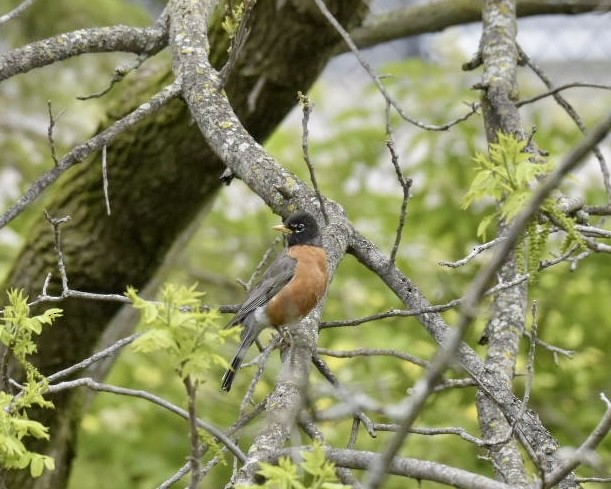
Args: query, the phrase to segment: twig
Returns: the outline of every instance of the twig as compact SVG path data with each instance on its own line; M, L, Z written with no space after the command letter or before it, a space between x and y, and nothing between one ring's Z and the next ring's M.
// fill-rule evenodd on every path
M489 446L489 443L468 433L465 429L461 428L448 427L446 428L414 428L410 428L410 433L428 436L449 435L456 435L465 440L479 447L484 447ZM376 423L375 426L378 431L388 431L395 432L399 429L399 424L390 424Z
M558 354L569 357L569 358L573 356L575 352L574 350L569 350L558 347L550 344L544 341L537 337L533 338L531 334L527 331L523 331L523 335L527 337L531 343L533 340L536 344L549 351L554 355L554 358L556 358Z
M358 418L363 424L372 438L377 436L371 420L363 411L363 410L352 401L352 397L346 388L342 386L337 378L330 369L324 360L322 360L316 352L312 358L312 360L317 369L329 382L334 388L339 397L343 400L343 402L351 406L351 412L354 418Z
M537 101L547 97L555 95L562 91L572 88L594 88L606 90L611 90L611 86L602 84L579 82L574 82L558 86L547 91L529 98L521 100L516 103L516 107L520 107Z
M583 209L587 214L594 215L603 216L607 216L611 215L611 205L606 205L604 206L584 206Z
M59 218L54 218L45 210L45 214L46 218L53 227L54 233L54 245L57 257L57 263L62 285L62 294L66 293L69 290L67 273L66 272L64 255L62 249L60 225L71 220L71 216L69 215Z
M25 0L12 10L7 13L0 16L0 25L4 24L20 15L37 0Z
M611 483L611 477L577 477L575 482L582 483Z
M325 224L329 225L329 219L325 209L324 200L321 194L314 169L309 154L309 145L308 141L309 137L309 127L308 129L309 118L312 111L313 105L306 95L299 91L298 96L299 103L302 108L303 115L302 120L302 148L304 160L308 168L312 184L320 205L321 212L325 221Z
M268 397L265 398L265 399L254 406L251 410L247 412L243 412L236 422L227 430L227 435L232 436L241 429L254 419L265 410L266 404Z
M77 100L85 101L90 99L103 97L105 95L110 92L113 87L124 79L127 75L141 67L143 63L156 53L154 52L144 52L146 53L139 54L131 64L124 66L120 66L116 68L108 86L99 92L84 96L76 96ZM153 28L158 29L167 35L169 16L167 6L166 6L155 22Z
M259 277L263 269L269 264L270 258L274 252L277 245L282 241L283 237L276 237L273 242L267 249L260 260L255 269L252 273L247 282L243 282L242 280L237 280L239 284L243 286L246 291L250 291L254 283Z
M394 142L394 137L392 128L390 111L391 107L390 103L387 99L386 104L386 144L391 156L391 161L395 170L397 178L402 189L403 196L401 205L399 222L397 228L394 242L390 256L389 263L389 267L393 266L395 262L396 256L400 243L405 222L407 206L410 195L410 190L412 183L412 179L404 176L400 167L398 154L397 154Z
M545 270L543 269L549 268L558 264L565 261L568 261L571 256L578 248L578 246L573 246L566 252L560 256L552 259L540 262L538 267L538 271Z
M341 320L321 322L318 329L323 329L339 327L350 327L357 326L364 323L392 317L407 317L418 316L425 314L443 312L458 306L466 299L464 297L452 300L444 304L430 306L417 309L406 310L392 309L388 311L350 320ZM485 296L493 295L499 292L516 286L529 279L529 274L518 276L510 282L499 283L485 292Z
M452 331L446 344L441 346L429 366L425 374L419 379L411 390L410 395L403 404L401 408L403 415L397 431L380 454L373 458L369 464L364 486L368 489L375 489L380 487L387 474L387 470L408 435L413 423L422 410L427 399L433 393L434 387L449 364L455 356L455 352L459 348L466 326Z
M245 411L247 406L252 404L252 400L254 395L255 389L264 373L266 363L274 349L277 347L281 340L280 335L275 335L268 345L261 352L257 359L257 371L250 384L244 396L240 406L240 414ZM245 363L242 368L247 366Z
M117 302L125 304L131 304L130 299L123 295L110 293L106 294L86 292L72 289L69 289L56 296L49 295L45 293L41 293L36 299L27 305L32 306L46 302L60 302L67 298L73 298L85 300L103 301L112 302Z
M114 72L113 76L107 86L103 89L97 92L92 93L88 95L84 95L76 96L76 100L85 101L90 100L96 98L100 98L109 93L114 86L116 84L123 80L130 72L134 71L141 66L146 58L138 56L135 62L131 66L117 67Z
M190 461L186 462L177 472L158 486L157 489L168 489L174 484L180 481L190 470Z
M437 482L442 485L459 489L516 489L509 485L484 476L474 474L473 472L426 460L400 457L396 457L388 467L390 473L419 481L430 481ZM379 456L378 452L333 448L325 449L325 457L336 465L353 469L365 469ZM276 461L281 457L289 456L295 459L299 458L304 450L312 447L293 447L286 449L276 450L267 457L265 461L270 462Z
M77 96L76 99L81 101L85 101L102 97L111 91L114 86L122 81L127 75L141 67L144 62L150 58L150 54L147 53L138 55L134 61L130 64L125 66L119 66L115 69L112 77L106 88L88 95Z
M200 461L202 454L202 447L198 431L196 407L196 400L197 384L192 382L188 375L183 381L187 393L188 413L190 436L191 450L189 459L189 463L191 475L191 480L189 485L189 489L197 489L200 482Z
M187 420L189 419L189 413L183 409L158 396L147 391L131 389L120 387L98 382L91 378L87 377L59 383L49 386L47 392L51 393L55 393L79 387L86 387L95 391L105 392L144 399L168 410ZM246 456L236 444L231 439L215 426L198 418L197 425L208 432L222 443L243 463L246 461Z
M403 2L394 4L391 10L378 13L370 13L361 25L351 30L351 36L357 46L362 49L378 45L382 43L424 34L440 32L449 27L481 21L481 0L474 0L462 1L457 5L455 0L436 0L432 2ZM577 1L547 0L542 2L538 1L516 1L518 17L524 17L536 15L565 14L575 15L579 13L603 11L609 4L608 0L581 0ZM339 54L349 51L341 41L335 48L335 52Z
M222 457L217 455L210 460L201 468L199 473L200 477L200 480L208 474L210 470L223 461ZM223 446L222 451L224 452L227 450Z
M52 158L56 167L58 164L58 160L56 152L56 148L55 144L54 135L55 120L52 109L51 101L49 99L47 103L48 107L49 123L47 134L48 132L48 138L50 145Z
M156 111L171 100L177 97L181 91L181 80L177 80L167 86L150 99L126 116L114 123L94 137L74 148L59 161L58 165L40 177L16 203L0 217L0 229L10 222L26 208L49 186L54 182L69 168L75 164L79 163L92 153L100 149L111 142L125 130Z
M47 290L52 274L48 274L43 285L41 294L33 301L28 305L31 306L44 302L59 302L67 298L76 298L88 300L118 302L128 304L132 302L126 296L117 294L105 294L85 292L71 289L69 287L69 283L65 265L65 259L62 249L62 245L60 229L60 224L71 220L69 215L62 218L52 218L45 209L45 214L47 219L52 225L54 229L54 242L57 258L58 268L62 285L62 289L60 295L56 296L51 296L47 294Z
M458 306L462 299L456 299L445 304L438 305L416 310L404 310L392 309L388 311L367 316L361 318L346 320L326 321L319 324L319 329L323 329L339 327L351 327L378 320L393 317L407 317L418 316L421 314L438 312L442 312Z
M463 379L447 379L439 383L434 387L433 392L437 393L446 390L450 389L461 388L474 387L478 385L474 379L470 378L465 378Z
M400 351L389 349L374 349L364 348L353 350L333 350L322 348L317 349L318 354L339 358L350 358L362 356L390 356L401 359L414 364L425 368L428 366L428 362L419 358Z
M457 268L463 266L480 254L486 250L501 242L505 239L503 236L501 236L493 240L474 247L470 253L462 259L452 262L443 260L438 263L440 266L444 266L453 268Z
M328 9L322 0L314 0L320 11L341 36L361 65L371 78L378 89L387 102L391 105L404 120L422 129L433 131L445 131L457 124L466 120L477 112L478 104L471 104L471 109L461 117L442 125L434 125L426 124L412 118L406 114L395 99L391 96L382 83L378 75L374 71L361 54L358 48L352 40L349 34L342 26Z
M102 167L103 185L103 189L106 207L107 215L109 216L111 215L111 211L109 193L109 182L107 168L107 147L105 144L102 148Z
M117 341L112 345L96 353L84 360L78 363L52 374L45 379L45 384L50 384L56 381L69 376L77 372L86 368L102 359L112 355L125 346L131 343L143 333L135 333L135 334ZM18 386L22 391L15 396L12 402L13 405L15 400L23 395L23 386ZM4 357L12 351L9 347L5 351ZM4 411L8 412L12 411L12 406L8 406ZM39 385L43 386L42 381Z
M578 223L574 228L585 236L590 237L595 237L609 239L611 238L611 231L593 226L580 225Z
M124 338L123 338L106 348L97 352L94 354L78 363L57 372L47 377L47 381L50 383L56 382L56 381L69 376L76 372L87 368L91 365L105 358L113 355L124 347L130 344L143 334L141 333L136 333Z
M360 424L360 420L357 418L353 418L350 437L347 446L347 448L351 449L355 447L356 445L359 429ZM375 428L375 423L374 426Z

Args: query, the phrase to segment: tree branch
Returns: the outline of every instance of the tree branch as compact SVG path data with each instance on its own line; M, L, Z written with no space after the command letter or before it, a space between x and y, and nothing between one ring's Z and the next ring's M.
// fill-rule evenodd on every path
M515 0L494 1L485 1L482 8L483 30L478 54L483 64L481 105L485 130L489 144L496 142L499 133L513 134L520 138L525 137L516 103L518 91L517 73L518 53L516 45L517 25ZM490 315L480 342L488 345L485 362L486 370L495 373L498 382L511 392L515 368L525 324L528 284L525 280L516 288L507 289L494 296L490 309ZM512 422L508 422L502 411L486 393L479 389L476 398L479 422L483 438L502 440L498 444L491 446L488 451L492 464L499 478L517 487L525 487L528 483L527 469L516 441L513 437L514 427L523 417L521 410L525 409L524 401ZM514 281L519 275L518 253L512 247L504 257L497 273L501 282ZM502 220L499 224L499 240L503 240L508 224Z
M351 36L357 47L362 48L370 47L382 43L426 33L437 32L449 27L479 21L481 17L481 0L433 0L428 2L413 4L387 12L371 15L365 19L363 25L351 31ZM577 3L573 0L517 0L517 16L522 17L549 14L572 14L602 11L611 7L611 3L607 0L581 0ZM346 52L350 49L342 41L337 48L338 53Z
M5 23L17 17L23 13L27 9L32 5L33 5L36 0L24 0L16 7L12 10L0 16L0 26Z
M189 413L185 410L173 404L166 400L147 391L125 388L98 382L91 378L86 377L70 381L61 382L49 386L47 392L51 393L55 393L79 387L85 387L100 392L106 392L131 397L141 398L159 406L189 421ZM196 420L197 426L207 431L225 445L240 461L244 462L246 457L239 447L226 435L215 426L198 418Z
M425 460L397 457L392 460L388 468L390 474L411 478L417 481L426 480L440 483L453 487L465 489L512 489L510 485L464 470ZM353 469L366 469L369 465L379 454L375 452L333 448L335 449L325 449L325 455L327 459L333 462L338 466ZM264 461L274 462L283 456L290 456L295 459L299 459L302 448L297 447L274 452Z
M76 56L89 53L128 52L151 55L157 53L167 45L167 31L160 28L143 28L119 25L115 26L79 30L61 34L55 37L31 43L24 47L17 48L0 55L0 82L17 74L25 73L33 69L45 66Z

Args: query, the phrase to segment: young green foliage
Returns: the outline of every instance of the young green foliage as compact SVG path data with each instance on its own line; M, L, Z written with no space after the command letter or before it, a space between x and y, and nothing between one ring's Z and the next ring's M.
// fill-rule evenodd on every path
M487 230L492 222L510 221L519 214L529 200L535 180L550 172L554 163L547 161L532 161L533 154L525 152L527 141L517 139L513 135L498 133L498 142L490 144L488 154L477 153L474 159L477 173L464 199L463 208L467 208L477 201L492 197L496 202L493 211L482 218L477 230L478 237L485 239ZM553 224L560 224L567 233L568 243L577 243L580 249L586 246L584 240L575 227L575 221L560 210L555 200L549 197L543 203L539 211L548 218L541 223L533 222L529 224L522 240L523 246L518 247L518 253L522 255L526 252L527 256L519 261L531 273L536 272L540 259L544 253L547 240Z
M54 470L54 458L30 451L25 446L24 439L30 437L41 439L49 439L48 428L39 422L28 419L26 409L33 406L52 407L52 403L42 398L47 386L45 377L28 361L28 357L37 350L33 337L40 334L44 325L51 325L55 319L62 315L61 309L51 308L36 316L31 317L27 299L21 290L11 290L7 293L9 303L4 309L0 322L0 341L5 347L0 376L0 384L3 388L0 392L0 466L11 469L22 469L29 466L32 477L39 477L45 469ZM25 380L18 395L11 393L9 385L8 367L11 357L25 374Z
M234 38L244 14L244 3L241 3L231 8L231 10L225 17L221 24L222 27L226 32L231 40ZM230 8L228 5L228 9Z
M551 162L541 162L533 163L531 159L532 155L524 151L528 142L520 140L511 135L499 133L497 143L490 144L489 153L477 153L474 158L477 173L464 199L463 208L467 208L475 202L488 197L494 198L500 205L496 206L494 213L483 218L477 231L477 236L484 237L488 226L495 220L501 220L509 221L517 215L527 202L531 192L531 186L537 177L544 175L550 171L552 167Z
M217 311L211 310L203 311L200 306L203 293L197 291L194 286L189 287L166 284L162 289L160 302L147 301L138 296L135 289L129 288L126 294L132 301L135 308L139 310L141 315L140 324L147 330L132 344L137 351L148 353L162 351L168 356L182 380L188 377L194 382L206 382L213 367L229 368L229 363L219 352L218 346L229 339L235 339L238 333L236 328L225 330L219 322L220 315Z
M335 471L335 465L326 459L324 449L321 445L316 443L311 450L305 450L301 453L303 460L297 465L290 458L284 457L280 458L277 465L262 462L258 474L267 480L261 485L240 485L238 489L252 489L256 488L275 489L346 489L350 486L339 483Z

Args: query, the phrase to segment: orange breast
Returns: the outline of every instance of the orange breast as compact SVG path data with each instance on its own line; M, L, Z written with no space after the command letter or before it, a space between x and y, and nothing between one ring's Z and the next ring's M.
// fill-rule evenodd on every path
M289 255L297 260L294 276L291 280L268 304L267 312L272 325L277 327L285 324L289 324L300 320L312 310L325 293L327 285L328 275L326 254L324 248L304 245L294 245L288 251Z

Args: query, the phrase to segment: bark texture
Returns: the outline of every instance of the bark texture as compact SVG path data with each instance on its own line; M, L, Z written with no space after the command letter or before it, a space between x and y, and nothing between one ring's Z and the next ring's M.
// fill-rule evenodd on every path
M517 82L517 48L515 39L517 30L516 6L513 0L485 1L482 14L484 27L480 47L480 54L484 69L482 80L483 91L482 102L486 134L489 143L496 142L498 132L513 134L520 138L523 134L516 102L518 97ZM489 345L485 365L507 389L511 390L519 348L525 321L525 310L527 298L527 287L523 284L500 292L494 297L489 320L483 337ZM528 483L527 472L516 440L511 434L511 426L493 400L480 390L477 397L478 415L483 438L487 440L506 440L490 447L489 453L498 478L517 487L525 487ZM504 282L515 280L519 274L516 253L512 251L499 271L499 279ZM506 226L501 222L500 227L501 234Z
M482 105L486 135L489 143L496 142L499 132L511 134L520 139L524 139L525 135L516 103L518 99L517 69L518 65L518 50L516 42L517 24L516 0L486 0L482 8L483 32L478 56L484 68L482 79ZM524 332L528 297L528 286L524 283L515 287L504 290L495 295L491 307L489 320L483 337L488 345L485 366L486 371L492 373L503 387L511 391L521 339ZM513 436L514 427L520 433L520 420L512 420L485 390L479 390L477 398L478 416L483 438L491 441L504 440L490 447L489 454L498 478L515 487L527 487L529 483L528 473L518 445L518 437ZM509 253L499 272L499 281L510 282L519 278L518 256L515 250ZM546 472L551 470L553 455L546 460L535 460ZM509 224L502 221L499 225L500 236L506 232ZM562 482L563 487L574 487L574 480L570 477ZM548 447L551 453L557 449L557 445Z

